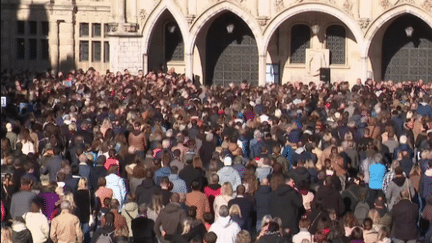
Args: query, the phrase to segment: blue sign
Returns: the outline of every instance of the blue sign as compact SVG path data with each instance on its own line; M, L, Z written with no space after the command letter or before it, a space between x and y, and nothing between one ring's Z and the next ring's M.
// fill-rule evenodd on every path
M2 108L7 106L7 102L6 97L2 96L1 99L1 106Z

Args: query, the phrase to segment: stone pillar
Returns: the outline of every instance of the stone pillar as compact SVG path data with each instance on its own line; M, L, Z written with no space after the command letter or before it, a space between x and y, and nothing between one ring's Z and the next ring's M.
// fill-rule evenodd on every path
M360 77L363 83L365 82L368 77L368 57L366 56L362 57L361 58L361 70Z
M75 67L75 48L74 27L74 23L70 20L69 20L65 22L60 22L60 48L59 46L60 52L60 68L63 69L74 69ZM89 51L90 49L91 50L91 42L89 42ZM90 51L89 55L90 59L91 57L91 51Z
M258 81L258 85L262 86L265 85L266 81L266 55L259 55L259 66L258 77L259 77Z
M148 73L149 72L148 67L148 55L149 54L145 53L143 55L143 70L144 74Z
M118 23L125 23L125 0L116 0L116 10L117 8L116 21ZM120 25L119 28L121 28Z
M186 75L186 77L192 80L193 78L193 53L186 53L185 56Z
M197 0L188 0L188 15L196 15L197 13L196 14L197 10L196 12L197 6Z
M54 70L58 71L59 69L59 58L60 54L59 45L59 26L58 22L55 20L49 22L49 27L50 33L48 41L49 43L49 52L51 62L51 66Z

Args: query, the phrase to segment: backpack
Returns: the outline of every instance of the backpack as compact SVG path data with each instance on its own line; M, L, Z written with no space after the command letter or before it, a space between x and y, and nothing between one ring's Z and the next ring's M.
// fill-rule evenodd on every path
M359 201L356 206L354 211L354 215L355 215L359 222L360 223L362 223L364 219L366 219L370 210L370 207L368 203L364 201Z
M99 236L96 241L96 243L113 243L113 241L111 237L111 235L115 232L113 231L109 233L104 233Z

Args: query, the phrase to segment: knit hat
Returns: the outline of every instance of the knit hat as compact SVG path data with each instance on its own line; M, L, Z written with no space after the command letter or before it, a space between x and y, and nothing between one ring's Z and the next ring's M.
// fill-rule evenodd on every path
M231 166L232 164L232 158L228 156L227 155L224 159L224 165L227 166Z

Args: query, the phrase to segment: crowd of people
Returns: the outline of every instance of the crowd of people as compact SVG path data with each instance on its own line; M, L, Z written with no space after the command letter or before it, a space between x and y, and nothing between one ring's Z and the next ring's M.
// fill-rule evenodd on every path
M128 71L102 74L91 68L87 71L79 70L66 74L46 72L40 74L3 72L1 78L1 95L7 99L1 113L1 167L2 181L1 204L1 242L70 243L74 242L213 243L280 243L284 242L305 243L350 243L431 242L432 232L432 149L432 83L408 81L404 83L360 81L350 87L349 82L267 84L263 86L251 86L245 81L225 86L200 86L173 71L131 75Z

